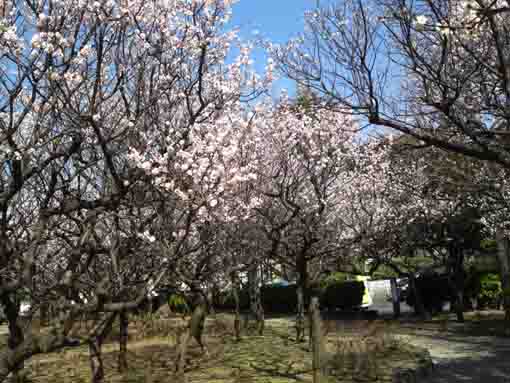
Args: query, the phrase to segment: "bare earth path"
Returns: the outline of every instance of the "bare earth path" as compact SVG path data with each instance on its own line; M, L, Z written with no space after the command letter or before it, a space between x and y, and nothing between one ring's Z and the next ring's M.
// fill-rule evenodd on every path
M450 324L450 331L437 331L437 328L433 329L423 328L418 324L409 327L403 326L398 330L399 338L413 345L428 349L436 367L432 375L422 382L425 383L510 383L510 338L491 336L475 336L458 333L455 327L459 324ZM272 324L278 326L291 326L292 320L282 319L271 320Z
M510 339L492 336L471 336L448 333L441 333L426 331L419 331L412 335L401 335L402 338L417 346L424 347L428 349L436 366L434 373L426 382L433 383L510 383Z
M494 336L478 336L459 334L458 330L463 326L456 323L450 323L451 331L440 332L423 329L410 331L401 337L414 345L428 349L436 366L434 373L425 383L510 383L510 338L506 338ZM391 305L385 298L375 298L373 308L381 314L392 315L392 309ZM412 313L412 308L403 304L400 309L404 313ZM455 321L453 314L449 320Z

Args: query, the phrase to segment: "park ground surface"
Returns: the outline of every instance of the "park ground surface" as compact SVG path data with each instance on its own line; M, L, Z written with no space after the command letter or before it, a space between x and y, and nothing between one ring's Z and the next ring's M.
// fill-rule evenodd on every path
M289 317L267 320L264 336L257 336L252 333L245 336L237 343L227 329L233 324L231 315L218 314L215 318L209 318L206 327L206 342L210 355L203 355L192 339L186 371L187 382L236 383L270 383L312 382L311 354L307 342L297 344L294 339L293 322ZM169 330L167 336L153 336L146 334L139 340L135 335L128 345L129 370L121 374L116 372L118 344L114 343L106 344L103 348L106 382L144 382L159 383L177 381L174 372L176 356L175 338ZM365 376L363 381L372 381L389 382L395 366L399 365L405 368L413 368L423 353L408 344L397 345L389 337L385 345L378 350L377 358L359 360L347 359L340 364L334 363L323 378L322 382L352 382L355 377ZM88 352L84 346L34 358L26 368L29 372L28 379L35 383L66 382L90 382ZM345 329L345 336L358 342L359 337L358 330L366 327L366 323L362 321L349 328L342 328L332 325L328 337L331 341L327 346L330 352L334 352L337 331ZM158 319L154 321L163 333L173 326L164 327L163 323L175 322L175 319ZM134 323L132 327L132 336L150 326L150 321L143 324Z
M510 338L500 337L502 313L498 312L467 313L465 324L457 323L451 315L445 314L430 321L420 321L407 316L398 321L381 321L380 331L400 340L402 350L377 355L377 359L385 361L383 368L400 363L406 365L414 347L428 349L435 365L433 373L424 381L432 383L497 383L510 382ZM296 345L292 338L293 322L291 317L269 318L266 322L266 333L264 337L249 335L237 344L225 330L231 323L231 317L225 315L225 320L219 320L223 327L214 325L208 330L207 342L210 356L205 357L192 341L187 369L188 382L211 382L215 383L240 382L270 382L279 383L311 381L311 371L310 355L305 344ZM114 343L105 344L104 351L106 382L150 382L154 383L174 381L175 351L175 339L168 327L154 328L154 333L136 335L137 331L143 330L144 325L134 323L130 328L132 337L128 346L129 372L122 374L116 373L118 344ZM61 382L89 382L90 376L87 348L77 348L33 358L26 366L29 381L40 383ZM328 337L332 339L336 337L347 338L364 334L373 322L360 319L337 319L324 320L324 327L328 327ZM349 377L330 374L328 381L350 382ZM209 320L210 324L217 321Z
M466 323L463 324L456 322L453 315L444 315L430 322L402 322L399 327L400 338L417 346L428 349L435 364L434 372L427 382L438 383L510 383L510 338L502 336L503 332L502 324L503 312L476 312L466 314Z

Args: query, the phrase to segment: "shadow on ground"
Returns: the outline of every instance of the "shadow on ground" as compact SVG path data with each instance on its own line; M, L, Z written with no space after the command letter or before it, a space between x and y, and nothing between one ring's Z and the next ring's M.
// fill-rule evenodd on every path
M458 382L477 383L510 383L510 338L485 335L468 334L469 327L461 329L461 325L442 331L427 329L418 329L407 335L402 335L409 343L428 349L436 366L434 374L426 381L433 383L454 383ZM405 329L399 330L405 334Z
M494 347L490 345L486 345L487 356L480 355L479 349L476 341L472 344L474 356L447 360L437 358L435 372L427 381L431 383L453 383L457 382L490 383L506 383L510 382L510 364L508 357L510 351L510 347L502 348Z

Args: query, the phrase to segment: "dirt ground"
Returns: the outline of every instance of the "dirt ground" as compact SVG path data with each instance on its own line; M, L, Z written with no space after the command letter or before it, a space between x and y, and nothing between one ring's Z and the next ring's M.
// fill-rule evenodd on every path
M415 321L403 321L398 327L401 339L414 345L428 349L435 364L434 373L426 383L510 383L510 363L508 359L510 352L510 337L505 336L503 321L504 315L503 311L483 311L466 313L466 323L457 323L454 315L444 314L429 322Z
M335 320L324 321L323 326L332 345L337 338L346 339L361 336L370 336L369 331L389 334L398 339L403 347L407 345L428 349L436 366L433 376L427 379L427 383L483 382L510 383L510 364L507 360L510 350L510 338L500 337L502 330L502 312L475 312L466 314L466 324L456 323L452 315L445 314L430 321L422 321L407 317L399 321ZM206 328L209 356L203 355L197 345L191 340L186 375L189 382L270 382L279 383L311 381L311 356L306 344L296 344L293 339L294 324L291 317L272 318L266 321L266 333L264 337L246 336L237 344L228 329L231 324L231 317L218 315L220 326L213 325L217 322L209 318ZM175 337L172 330L175 326L175 320L160 320L148 326L136 322L131 324L128 357L130 369L122 375L117 372L118 345L114 342L106 344L103 348L106 382L165 382L176 381L174 374L176 354ZM76 382L90 382L88 350L82 347L36 357L25 365L29 381L41 383ZM385 361L383 368L409 359L402 350L391 355L380 355L380 359ZM325 380L349 382L349 377L329 371L329 378ZM7 333L6 326L0 326L0 336Z
M296 344L293 338L293 325L289 317L275 320L267 320L265 336L244 335L240 342L235 342L233 335L224 329L229 325L222 319L219 331L213 320L209 320L205 331L212 329L206 339L209 355L204 355L192 339L190 345L186 371L187 382L232 383L236 382L269 383L312 382L312 374L311 354L306 343ZM142 382L159 383L176 381L175 371L176 349L175 336L149 336L138 340L134 329L131 340L128 345L129 370L122 374L117 372L118 345L114 343L106 344L103 349L106 382L116 383L127 382ZM75 382L78 383L91 381L87 348L82 347L51 354L38 356L32 360L28 368L30 381L36 383ZM341 366L325 371L324 382L344 382L352 381L353 375L362 376L369 365L373 377L391 375L392 367L400 362L412 363L415 356L409 348L398 348L391 346L379 351L381 363L374 363L367 360L358 362L351 358ZM341 329L330 326L328 338L331 342L326 345L328 356L334 353L335 332ZM349 332L349 338L353 337L354 330Z

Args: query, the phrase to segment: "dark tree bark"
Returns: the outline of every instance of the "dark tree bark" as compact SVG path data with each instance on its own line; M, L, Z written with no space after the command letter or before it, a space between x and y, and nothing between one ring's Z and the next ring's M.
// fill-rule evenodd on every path
M315 296L311 298L309 311L310 329L310 339L312 355L313 383L320 383L321 371L321 357L323 352L322 347L322 339L321 322L319 304L319 298Z
M232 278L233 292L235 304L235 310L234 329L234 333L236 341L240 341L241 335L240 336L241 330L241 325L240 306L239 289L240 291L239 284L239 280L233 273Z
M40 307L40 323L41 327L43 327L48 326L49 322L49 305L46 303L42 303Z
M261 300L260 281L258 264L254 263L250 269L248 277L249 281L250 297L250 308L251 314L254 318L256 322L257 333L260 335L263 335L264 327L264 312Z
M200 294L197 294L196 304L186 330L180 335L178 358L176 365L177 369L177 373L180 379L184 381L184 377L186 361L187 349L190 337L193 337L197 342L201 348L203 353L207 355L208 351L202 340L202 336L204 328L207 311L207 304L204 297Z
M119 315L119 347L118 368L119 372L124 372L128 369L127 352L128 334L128 330L129 320L127 311L122 311Z
M464 287L465 283L464 260L464 256L462 250L453 244L449 248L450 264L450 273L452 282L451 285L453 289L454 293L454 310L456 314L458 322L464 322Z
M4 294L1 298L1 302L4 308L4 312L7 319L9 332L8 336L7 345L10 351L16 350L24 341L24 335L23 330L19 322L19 318L20 302L11 294ZM22 361L11 369L15 381L17 381L20 374L24 367L24 362Z
M92 377L91 380L92 383L96 383L103 382L104 378L104 371L101 353L101 345L96 341L91 341L89 344L89 354L91 370Z
M194 310L191 318L189 324L190 335L195 339L201 348L203 352L207 354L207 349L203 342L202 337L205 325L205 322L207 314L207 305L204 299L201 298L196 306Z
M296 263L298 275L297 296L297 303L296 326L296 342L302 342L304 338L305 332L305 293L308 286L308 277L307 262L306 258L304 254L299 254L296 260Z
M390 281L391 287L391 291L393 307L394 318L399 318L400 316L400 295L398 289L396 278L391 278Z
M89 355L91 370L92 375L91 380L92 383L100 383L104 381L104 369L101 350L103 342L112 329L112 326L116 316L115 314L106 314L108 315L101 326L97 328L94 335L89 342Z
M502 230L497 229L496 234L498 259L500 264L500 274L502 286L503 294L503 308L505 311L505 332L510 336L510 241L505 236Z
M214 287L208 291L206 295L207 301L208 313L213 316L215 315L214 302Z
M421 292L419 288L417 288L416 281L416 280L413 273L409 273L409 287L414 295L415 299L415 304L414 306L415 314L423 318L424 319L430 319L430 313L426 310L422 299Z

